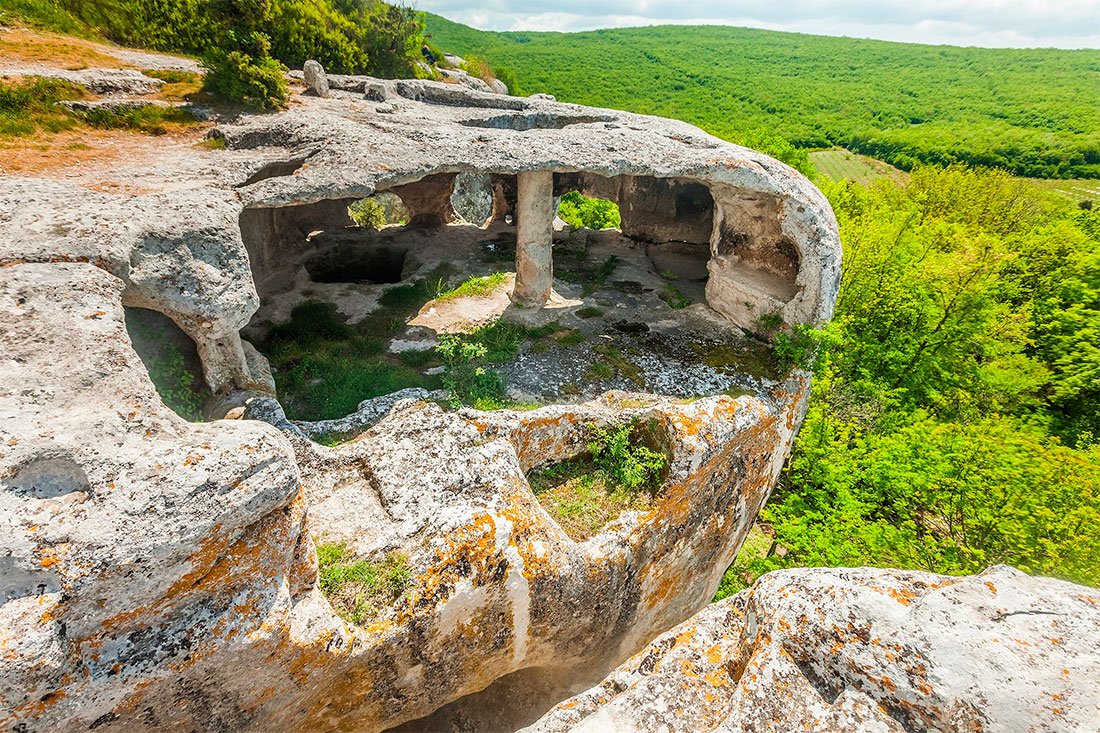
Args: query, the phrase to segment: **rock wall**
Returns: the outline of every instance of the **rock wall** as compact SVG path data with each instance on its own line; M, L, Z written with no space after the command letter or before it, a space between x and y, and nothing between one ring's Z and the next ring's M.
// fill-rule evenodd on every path
M121 280L88 264L23 264L0 269L6 323L0 399L4 516L3 667L5 725L23 721L42 729L88 727L106 730L199 729L374 730L428 714L443 702L479 690L507 672L533 668L553 682L613 664L651 637L706 602L773 484L804 407L808 379L797 375L775 395L781 412L753 398L711 398L684 405L639 396L575 408L549 407L527 413L446 413L430 402L406 400L351 444L329 449L255 421L188 424L161 405L124 332ZM582 451L585 423L624 421L635 416L660 421L673 457L668 487L658 507L649 515L628 514L587 544L570 541L543 511L526 485L525 469ZM318 591L311 532L346 540L363 549L402 547L412 556L415 572L410 590L385 616L365 627L340 621Z

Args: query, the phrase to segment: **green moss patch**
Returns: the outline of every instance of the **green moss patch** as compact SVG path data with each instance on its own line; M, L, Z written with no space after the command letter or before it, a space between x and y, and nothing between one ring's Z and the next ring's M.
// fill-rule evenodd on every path
M593 366L594 373L601 374L607 373L609 369L613 372L632 382L640 388L645 389L645 380L643 371L625 354L618 348L609 344L600 344L594 347L594 352L598 354L602 359ZM600 371L595 372L596 368Z
M759 378L779 379L784 370L773 345L751 338L744 338L718 344L708 343L700 343L692 345L700 359L707 365L722 373L737 374L745 374Z

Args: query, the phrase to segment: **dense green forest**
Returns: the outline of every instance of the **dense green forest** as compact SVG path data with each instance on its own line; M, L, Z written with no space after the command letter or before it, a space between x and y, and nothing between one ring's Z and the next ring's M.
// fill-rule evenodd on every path
M683 119L721 137L763 149L804 169L805 158L787 149L784 140L801 149L840 146L876 157L907 171L919 163L951 164L957 162L1004 169L1025 177L1100 178L1100 52L1090 51L957 48L818 36L719 26L667 26L604 30L579 33L483 32L428 14L427 32L435 44L456 53L481 55L516 80L518 93L549 92L563 100Z
M809 410L786 471L761 517L773 535L764 552L742 554L726 577L720 595L731 593L762 572L779 567L866 565L922 569L952 574L976 572L996 562L1093 585L1100 584L1100 321L1100 210L1069 205L1030 183L1004 173L955 167L918 169L906 183L884 178L869 185L819 180L839 219L844 250L844 270L835 319L821 334L823 348Z

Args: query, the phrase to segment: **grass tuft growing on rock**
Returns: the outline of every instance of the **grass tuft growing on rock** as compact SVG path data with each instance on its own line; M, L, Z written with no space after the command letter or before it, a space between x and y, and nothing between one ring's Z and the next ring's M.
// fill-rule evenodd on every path
M692 300L685 295L678 287L670 282L666 282L662 292L659 296L661 300L667 303L669 307L675 310L686 308L692 304Z
M183 108L172 106L148 105L140 108L124 109L94 109L86 111L73 111L73 115L90 126L102 129L128 129L152 135L165 135L172 129L197 122L193 114Z
M87 99L91 95L81 86L67 81L38 77L28 77L14 82L0 81L0 137L27 137L42 133L51 134L82 127L91 127L101 129L128 129L153 135L164 134L174 128L195 123L196 119L191 113L178 107L153 105L138 108L117 110L95 109L85 111L73 110L59 103Z
M588 426L588 453L574 458L550 464L530 472L528 478L532 489L542 505L573 540L582 541L597 534L608 523L627 510L646 511L651 509L659 490L668 461L665 455L645 445L642 438L646 431L652 433L653 425L639 426L635 421L614 427Z
M503 272L497 272L487 276L471 277L452 289L441 292L438 297L439 300L447 300L462 297L485 297L496 291L507 279L507 274Z
M341 618L359 624L368 622L376 618L399 599L405 591L411 578L412 570L406 557L399 553L390 553L380 562L358 561L344 543L317 544L320 589Z

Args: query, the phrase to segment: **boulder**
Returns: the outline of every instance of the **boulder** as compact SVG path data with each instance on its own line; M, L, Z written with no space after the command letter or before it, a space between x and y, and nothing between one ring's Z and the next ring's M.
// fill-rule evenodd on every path
M307 60L303 66L303 75L305 83L307 87L307 93L319 97L326 98L330 96L329 82L324 69L320 63L314 60Z
M1094 730L1100 716L1100 591L1059 581L1032 577L1007 567L996 567L976 576L958 577L880 569L799 569L766 574L749 590L710 606L659 637L597 685L561 703L524 731L528 733L605 730L672 733L708 730L737 731L977 731Z
M489 221L493 213L493 199L491 178L489 174L475 174L463 173L456 176L450 202L455 212L463 221L478 226L482 226Z
M471 75L465 71L457 69L438 69L439 73L445 80L462 85L479 92L489 93L494 92L486 82L479 78Z

